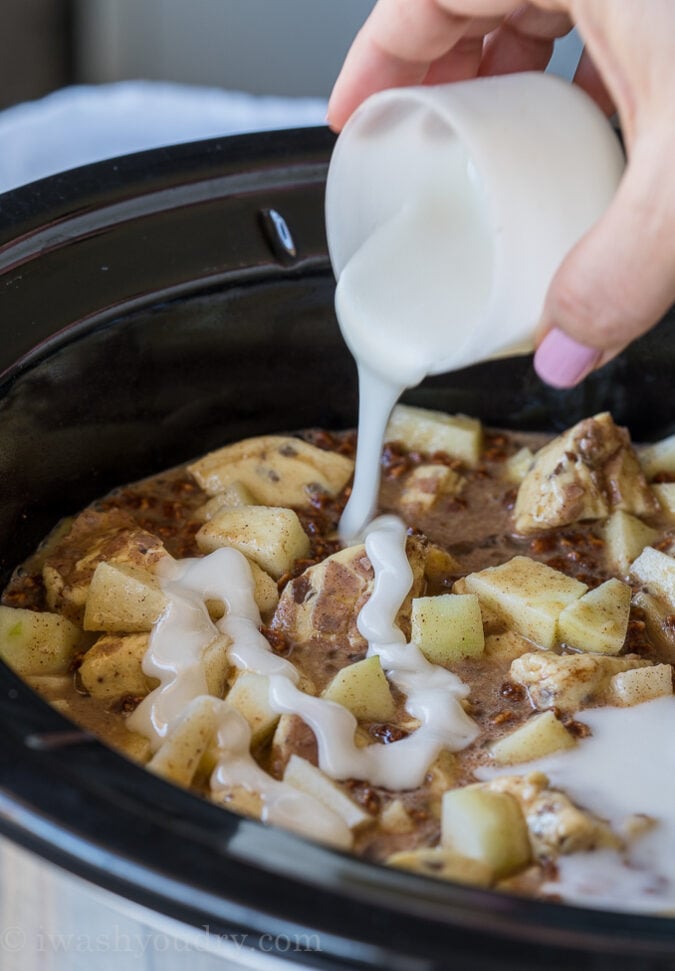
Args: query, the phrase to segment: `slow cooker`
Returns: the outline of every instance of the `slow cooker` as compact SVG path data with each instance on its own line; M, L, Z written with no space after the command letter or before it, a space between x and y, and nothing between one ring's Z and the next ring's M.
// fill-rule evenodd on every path
M353 426L356 418L356 370L337 329L332 307L334 283L326 251L323 216L324 180L333 137L324 129L243 136L163 149L78 169L14 191L0 198L0 581L4 586L13 570L56 522L116 485L147 475L242 436L318 425L334 428ZM487 892L387 869L229 813L157 778L70 724L0 664L0 831L17 845L96 886L194 929L208 927L214 935L244 935L248 948L311 968L386 968L392 971L574 969L663 969L675 966L675 920L591 910ZM606 407L642 441L673 431L672 376L675 359L675 334L668 320L578 389L557 393L538 382L528 358L497 362L430 380L408 395L412 403L476 415L492 425L553 430ZM308 948L288 949L288 935L307 935Z

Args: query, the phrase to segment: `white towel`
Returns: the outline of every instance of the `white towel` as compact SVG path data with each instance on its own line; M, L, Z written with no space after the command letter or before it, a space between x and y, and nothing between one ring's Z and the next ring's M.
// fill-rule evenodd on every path
M323 125L326 112L326 101L314 98L262 97L210 88L149 81L130 81L98 86L78 86L62 89L40 100L19 105L0 113L0 193L61 171L104 159L166 145L253 131Z

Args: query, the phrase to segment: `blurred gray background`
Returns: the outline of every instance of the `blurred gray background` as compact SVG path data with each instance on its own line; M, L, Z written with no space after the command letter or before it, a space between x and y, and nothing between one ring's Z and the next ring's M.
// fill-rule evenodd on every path
M371 9L374 0L111 0L81 0L76 4L78 33L78 68L83 81L103 81L139 77L212 85L259 94L327 96L351 40Z
M139 78L209 85L258 94L327 96L351 40L373 5L373 0L0 0L0 107L31 99L70 83L96 83ZM570 75L578 57L578 44L573 37L559 45L555 60L555 71Z

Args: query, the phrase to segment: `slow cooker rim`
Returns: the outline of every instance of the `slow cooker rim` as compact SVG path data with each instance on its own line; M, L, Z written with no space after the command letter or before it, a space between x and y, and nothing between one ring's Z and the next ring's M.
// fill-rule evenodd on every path
M220 139L105 162L43 181L4 196L0 225L0 243L9 255L13 242L52 222L133 194L141 199L148 190L145 173L157 158L163 188L191 182L190 166L203 151L208 159L206 182L226 157L231 165L239 165L244 157L259 159L261 176L276 164L286 164L290 152L305 156L309 142L311 154L325 159L331 141L321 129L321 134L277 133L239 137L230 158L228 140ZM549 930L560 935L557 944L594 950L607 944L626 953L671 953L674 927L669 919L595 911L547 902L525 901L398 873L349 857L344 859L345 872L353 871L356 885L368 884L372 902L376 903L376 887L385 879L403 883L424 896L433 890L433 897L468 900L470 911L481 915L482 927L488 933L482 902L495 904L497 916L506 912L510 928L498 920L495 932L534 942ZM104 887L114 877L104 868L84 864L57 844L59 831L66 838L68 822L64 817L61 830L57 827L53 841L43 841L29 819L38 820L40 814L31 816L18 776L12 783L12 767L8 748L2 754L3 793L0 802L0 829L17 840L77 872L81 863L88 876ZM26 754L26 737L37 735L46 723L50 730L64 732L65 720L41 701L3 665L0 671L0 711L10 719L17 714L17 698L35 715L31 729L16 737L16 753ZM86 749L97 752L97 760L112 769L119 761L140 785L148 774L97 742L86 742ZM194 806L196 797L156 780L165 790L166 800ZM8 369L8 385L41 357L34 355ZM67 329L44 348L45 356L53 353L74 335ZM279 834L279 841L291 841L294 855L308 845L289 834ZM262 824L232 816L238 827L262 831ZM92 191L86 199L77 198L82 178ZM314 847L314 855L334 855L331 851ZM528 928L521 927L516 913L521 912ZM151 181L150 193L156 191L157 183ZM606 937L599 937L599 927L605 929ZM39 750L29 750L39 761ZM576 924L594 924L582 930ZM541 921L532 928L533 916ZM123 884L130 893L133 884ZM75 746L72 752L86 751Z

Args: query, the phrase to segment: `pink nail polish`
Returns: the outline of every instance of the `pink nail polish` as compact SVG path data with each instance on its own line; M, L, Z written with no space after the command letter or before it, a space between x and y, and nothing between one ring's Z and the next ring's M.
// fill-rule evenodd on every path
M580 344L558 328L553 328L544 338L536 351L534 359L534 367L540 378L554 387L563 388L571 387L578 383L586 374L590 372L600 359L601 353L598 349Z

